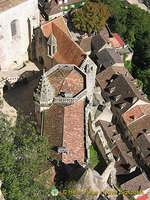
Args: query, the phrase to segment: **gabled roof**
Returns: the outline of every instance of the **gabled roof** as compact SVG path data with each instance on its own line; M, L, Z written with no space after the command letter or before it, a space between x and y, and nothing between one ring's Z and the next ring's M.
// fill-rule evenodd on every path
M122 114L128 110L137 100L141 100L147 102L149 102L139 86L138 87L136 81L128 76L119 75L118 77L111 82L106 86L105 91L109 97L110 100L116 108L120 114Z
M113 35L116 39L120 45L120 46L124 46L126 44L124 42L117 33L112 33Z
M54 20L42 26L43 33L47 39L50 35L52 31L57 41L57 51L53 58L56 62L56 63L67 64L74 64L78 66L80 65L85 58L85 54L83 50L73 41L72 40L66 26L62 16L60 16Z
M143 105L138 105L134 107L122 115L122 116L124 119L124 120L128 126L132 121L132 123L139 118L140 118L145 115L148 114L150 114L150 104L145 104Z
M95 55L107 42L103 36L99 34L98 34L94 36L93 36L91 41L91 45L92 49L94 52Z
M110 67L96 75L96 79L103 90L106 87L112 79L114 79L121 74L124 75L128 76L132 78L131 74L128 71L125 67L117 66L119 67L115 66L112 66Z
M56 0L51 0L50 2L45 4L44 9L45 13L49 16L62 12L61 8L59 7L55 1Z
M124 63L123 62L123 61L120 55L117 53L116 52L114 49L108 48L106 48L102 50L97 53L96 55L98 59L99 64L101 65L101 64L106 68L107 68L115 64L115 63L120 64Z
M56 147L66 147L68 150L68 154L63 154L60 156L59 154L59 159L63 162L67 164L72 162L73 164L76 159L80 164L83 164L84 160L84 100L81 100L71 105L59 105L53 104L49 109L45 111L45 115L44 128L45 132L48 136L51 146ZM53 153L54 155L58 155L57 154L54 150Z
M136 139L141 135L145 133L149 133L150 131L150 115L144 115L144 116L140 118L137 120L136 120L128 125L128 128L132 134L135 139Z
M132 191L139 191L140 188L140 192L141 191L148 189L149 187L150 182L148 180L146 175L144 174L146 173L143 173L133 178L125 183L121 185L121 187L123 190Z
M90 52L91 50L91 43L92 37L86 37L82 38L82 39L80 43L80 46L83 50L85 52Z

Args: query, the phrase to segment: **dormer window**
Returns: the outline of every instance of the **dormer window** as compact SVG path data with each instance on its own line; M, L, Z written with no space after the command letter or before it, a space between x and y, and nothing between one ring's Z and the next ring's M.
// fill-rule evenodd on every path
M11 27L11 34L13 39L19 36L19 24L18 20L13 20L10 25Z
M57 50L57 41L54 35L53 34L52 32L48 40L47 44L48 56L52 57L56 54Z

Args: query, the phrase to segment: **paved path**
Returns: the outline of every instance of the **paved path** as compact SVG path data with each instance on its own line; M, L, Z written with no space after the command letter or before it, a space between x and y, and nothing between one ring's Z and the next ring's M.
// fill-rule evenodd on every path
M148 7L143 3L139 0L129 0L127 1L131 4L137 4L139 8L140 7L141 9L145 9L143 10L150 12L150 8L149 10Z

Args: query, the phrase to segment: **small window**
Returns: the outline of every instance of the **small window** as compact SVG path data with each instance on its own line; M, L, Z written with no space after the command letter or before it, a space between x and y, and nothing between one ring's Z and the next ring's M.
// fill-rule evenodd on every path
M48 55L51 56L52 56L51 50L51 46L48 45Z
M55 54L55 46L53 46L53 54Z
M18 20L13 20L11 23L11 32L12 38L17 37L15 36L19 36L19 25Z

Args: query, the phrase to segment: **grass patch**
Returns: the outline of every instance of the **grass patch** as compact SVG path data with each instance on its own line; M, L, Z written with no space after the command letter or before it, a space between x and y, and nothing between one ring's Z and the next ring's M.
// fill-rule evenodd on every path
M95 170L100 174L102 174L105 169L106 169L107 165L102 155L96 145L91 145L89 146L90 152L90 167Z
M91 145L89 146L90 152L90 166L93 170L99 162L98 154L96 150L95 150L93 145Z

